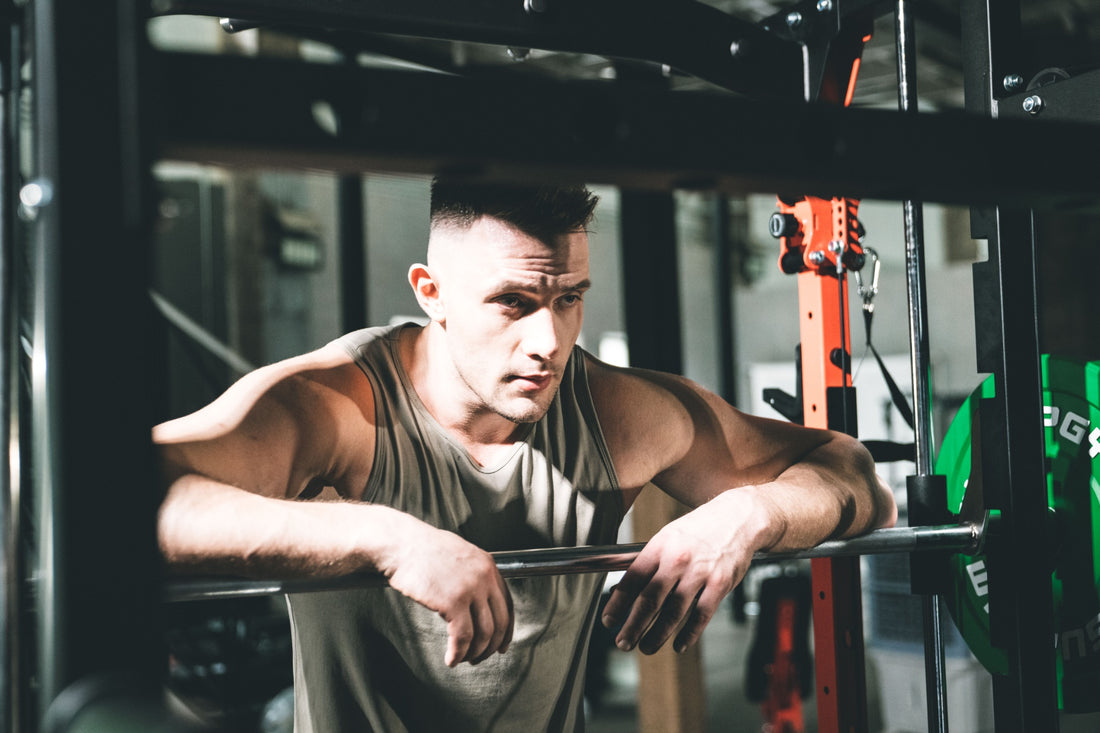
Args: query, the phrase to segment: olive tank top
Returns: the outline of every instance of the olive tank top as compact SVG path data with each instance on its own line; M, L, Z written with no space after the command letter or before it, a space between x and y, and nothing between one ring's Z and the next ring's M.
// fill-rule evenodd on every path
M509 650L474 665L445 666L446 628L441 617L387 587L288 595L293 643L296 733L456 731L583 731L583 678L588 643L604 577L603 573L507 580L515 609L515 631ZM430 415L417 396L401 364L397 346L401 327L364 329L339 340L371 382L376 403L377 437L373 468L363 500L393 507L460 535L487 551L614 543L624 510L620 490L589 392L583 350L575 348L550 409L497 465L480 466Z

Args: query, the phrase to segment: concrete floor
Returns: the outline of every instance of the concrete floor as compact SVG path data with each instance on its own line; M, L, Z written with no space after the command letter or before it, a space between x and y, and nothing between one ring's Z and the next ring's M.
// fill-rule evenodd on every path
M744 662L756 626L752 618L742 625L734 623L728 600L725 608L709 625L701 641L706 683L706 733L767 733L759 706L747 700L744 687ZM876 645L874 639L867 639L867 655L869 733L920 733L925 730L924 663L920 649L888 644ZM948 682L948 720L950 733L993 733L992 694L989 676L966 652L955 650L947 658ZM636 705L637 677L635 655L611 649L608 661L610 685L598 710L589 709L587 733L634 733L638 730ZM1100 715L1061 715L1061 733L1100 733ZM806 733L817 733L816 702L812 696L802 702Z
M706 730L739 733L743 731L760 731L763 721L759 705L748 700L744 688L745 658L751 643L754 627L751 619L745 624L735 624L728 598L722 610L709 625L701 642L706 686ZM637 691L636 653L626 653L613 649L609 654L609 677L611 684L598 710L590 711L587 724L588 733L634 733L637 729L636 695ZM813 697L802 702L808 725L806 732L816 731L816 709Z

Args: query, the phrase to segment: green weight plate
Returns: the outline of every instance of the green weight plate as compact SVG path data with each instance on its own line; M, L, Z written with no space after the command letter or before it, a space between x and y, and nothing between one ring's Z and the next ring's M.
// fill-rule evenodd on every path
M1056 511L1059 544L1052 581L1056 636L1055 647L1058 669L1060 707L1069 712L1100 711L1100 579L1100 362L1080 362L1049 355L1043 357L1043 416L1046 438L1048 505ZM950 613L972 652L990 672L1007 673L1006 653L992 645L990 638L986 560L984 555L959 555L951 559L951 588L946 598ZM971 470L971 417L980 398L994 397L993 378L987 379L964 403L944 436L935 470L947 478L949 510L959 511Z
M971 651L988 671L1003 673L1007 671L1007 658L1004 651L993 646L990 639L987 578L984 555L956 554L950 559L951 585L945 599L952 618ZM936 473L946 477L948 510L958 513L971 474L971 451L972 413L977 410L978 399L994 397L994 379L988 378L963 403L944 436L935 466Z

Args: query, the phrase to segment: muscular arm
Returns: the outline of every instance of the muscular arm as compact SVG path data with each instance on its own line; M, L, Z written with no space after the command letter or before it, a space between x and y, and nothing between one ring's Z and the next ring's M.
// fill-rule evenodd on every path
M369 544L339 518L338 506L289 500L314 494L324 485L331 485L347 498L355 498L371 467L369 462L342 448L357 439L373 446L370 392L357 385L346 359L333 352L321 352L263 368L243 378L214 402L193 414L154 427L153 437L160 450L167 493L160 512L158 530L162 552L175 569L239 573L253 576L326 572L334 574L364 567L374 558L366 556ZM328 533L322 527L331 521L344 531Z
M359 502L370 473L374 442L374 405L370 385L341 349L330 348L273 365L248 375L210 405L193 414L155 427L153 437L161 452L166 491L157 522L160 547L170 566L177 570L228 573L255 577L332 576L367 569L383 573L394 588L440 614L447 623L450 641L444 660L449 665L481 659L508 646L512 629L511 600L490 556L462 539L391 508ZM340 495L340 501L305 501L329 485Z
M726 594L743 578L755 551L805 548L832 537L843 537L894 523L897 515L891 493L876 475L870 456L857 440L834 432L810 429L740 413L712 393L680 377L634 370L622 370L595 363L591 367L593 393L619 478L631 498L649 481L694 509L658 532L625 575L608 604L605 625L624 624L618 638L619 646L653 652L686 620L674 644L679 651L694 643Z

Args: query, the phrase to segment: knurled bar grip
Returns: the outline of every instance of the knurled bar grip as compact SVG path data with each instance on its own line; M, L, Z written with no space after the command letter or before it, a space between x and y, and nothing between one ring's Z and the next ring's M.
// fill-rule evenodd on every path
M939 550L975 554L980 550L985 532L984 526L973 523L880 529L850 539L825 541L812 548L800 551L755 553L754 563L767 563L798 559ZM385 586L385 579L377 573L356 573L338 577L264 580L218 578L176 579L166 583L164 600L168 602L197 601ZM492 553L501 576L511 578L603 572L626 569L644 547L644 543L538 549Z

